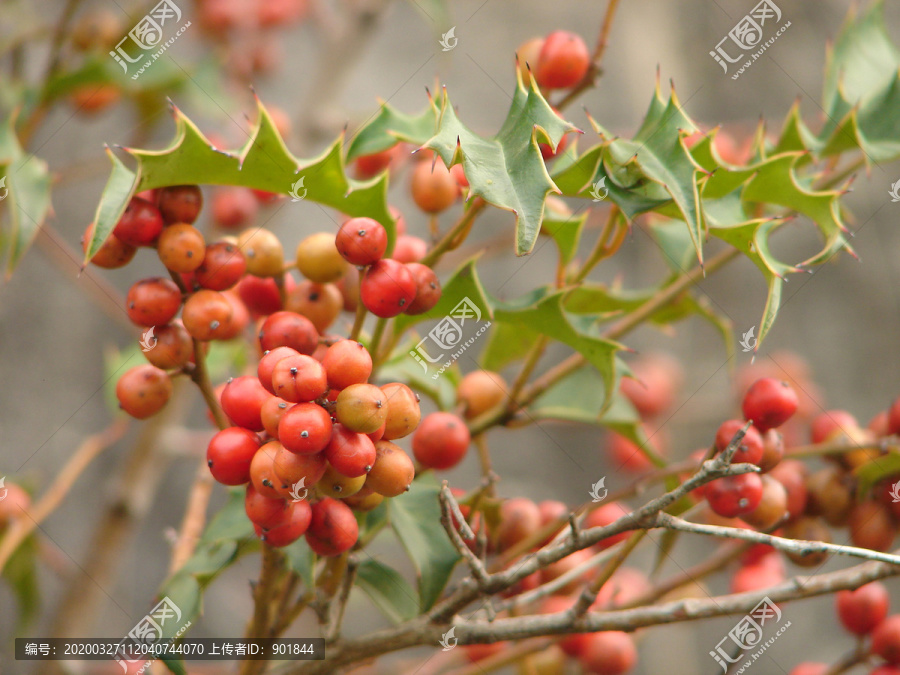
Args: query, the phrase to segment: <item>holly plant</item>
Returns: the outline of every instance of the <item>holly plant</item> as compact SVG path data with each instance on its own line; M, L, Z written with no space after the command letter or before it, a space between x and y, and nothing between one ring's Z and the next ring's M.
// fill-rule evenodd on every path
M454 105L452 89L435 86L413 112L382 102L363 125L335 136L314 156L298 157L288 148L285 114L259 100L247 138L237 144L205 131L182 110L164 68L129 94L145 115L169 104L175 135L162 149L107 147L112 169L82 241L83 268L125 269L136 256L154 260L155 276L136 278L121 301L139 346L108 358L117 407L149 427L176 409L187 415L191 386L202 395L212 427L173 542L170 570L154 597L178 606L182 623L163 630L163 640L204 619L205 597L238 560L259 561L250 588L246 638L295 636L299 621L325 644L318 660L235 662L242 675L359 672L488 673L516 663L523 673L589 672L610 675L644 672L637 648L657 625L727 616L758 618L760 635L730 642L708 635L708 671L735 669L796 600L836 593L836 614L847 631L847 658L836 664L815 663L815 648L799 645L793 675L840 673L861 665L880 675L900 672L900 615L891 615L884 579L900 574L900 556L891 552L900 523L900 399L864 427L850 411L817 411L809 369L795 359L746 365L737 374L739 406L717 410L718 431L696 453L678 453L648 426L673 411L685 366L659 353L633 355L628 338L645 324L671 332L687 319L710 321L733 356L732 325L698 286L741 257L753 262L766 295L756 333L743 334L744 351L759 351L778 317L784 283L851 250L845 194L858 169L900 158L900 54L886 35L880 2L850 17L829 52L822 105L827 123L809 126L795 105L781 122L763 122L746 141L691 120L673 87L657 83L635 132L624 137L569 106L596 82L617 0L611 0L593 52L581 36L561 29L522 44L508 76L514 94L498 129L474 129ZM0 133L0 171L10 178L1 243L11 273L51 212L49 167L26 149L53 101L96 82L90 105L124 94L106 78L120 64L94 55L72 74L53 68L44 90L28 94ZM506 487L493 467L491 440L506 430L545 424L564 421L596 434L617 474L591 477L559 498L537 502ZM37 524L51 513L72 481L64 478L35 500L12 479L0 507L0 563L17 589L34 563ZM638 222L650 234L666 265L658 283L643 288L595 281L591 275L617 254ZM546 279L535 269L526 292L510 298L481 279L497 248L481 244L496 235L501 255L524 258L549 245L557 262ZM291 252L263 221L263 214L313 206L332 215L336 226L315 231L296 218L300 244ZM805 259L781 260L771 239L787 227L815 230L820 245ZM123 433L121 418L73 457L60 476L74 475ZM702 537L717 544L698 565L664 576L665 562L674 548L696 546ZM347 607L361 602L377 630L344 630ZM454 469L471 454L481 478L467 485ZM415 208L403 214L390 203L395 190L408 190ZM729 592L711 591L703 579L718 574L730 579ZM184 674L191 657L162 659L169 671ZM229 20L204 0L206 27ZM630 556L645 549L656 554L655 566L640 566ZM850 564L826 574L820 567L832 557ZM120 478L127 482L141 466L138 454ZM225 495L224 506L208 514L212 495ZM382 555L391 547L408 561Z

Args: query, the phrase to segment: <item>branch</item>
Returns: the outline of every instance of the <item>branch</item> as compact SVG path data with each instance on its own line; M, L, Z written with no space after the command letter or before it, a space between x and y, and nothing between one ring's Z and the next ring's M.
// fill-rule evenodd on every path
M452 250L459 246L475 219L486 206L487 202L480 197L476 197L460 218L433 247L420 262L432 268L448 250Z
M52 484L46 489L42 497L30 508L12 522L0 540L0 572L22 542L57 508L82 473L99 454L122 438L129 425L129 419L120 416L104 431L86 438L79 446L69 460L58 473Z

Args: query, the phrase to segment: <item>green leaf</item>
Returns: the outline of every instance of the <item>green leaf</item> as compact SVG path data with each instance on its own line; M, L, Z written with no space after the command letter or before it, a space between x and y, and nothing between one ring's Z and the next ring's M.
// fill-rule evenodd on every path
M857 492L862 497L868 495L876 484L885 479L896 479L900 474L900 453L893 451L878 457L876 461L872 461L857 468L854 472L857 479Z
M348 162L361 156L373 154L389 149L399 142L407 142L420 146L434 135L439 111L433 103L417 115L406 115L383 101L378 115L359 130L352 139L347 150L346 157Z
M507 323L494 323L491 328L486 346L481 356L480 364L483 369L498 372L511 363L524 357L541 336L538 332L517 324Z
M448 0L408 0L415 8L424 13L433 25L435 34L440 35L442 31L446 31L450 26L450 10Z
M205 544L215 544L224 540L237 540L249 538L254 536L254 530L251 522L247 519L244 507L245 490L241 488L228 489L228 501L218 513L209 521L200 541Z
M24 151L20 145L14 129L14 118L11 116L0 124L0 191L0 207L6 207L9 222L7 227L0 228L0 263L5 263L5 276L9 278L32 243L50 210L50 176L46 162Z
M159 151L124 149L138 164L133 172L111 155L113 171L102 196L95 219L97 224L85 260L94 255L120 218L133 194L152 188L182 184L236 185L282 194L290 194L294 187L305 199L331 207L349 216L369 216L386 227L391 247L395 236L394 220L388 211L386 198L387 174L362 182L350 179L345 175L342 135L318 157L306 160L297 159L289 152L262 103L258 101L258 119L246 144L239 150L231 152L214 149L208 140L179 109L173 108L176 125L175 137L168 147Z
M536 300L533 295L512 303L495 303L494 315L497 322L522 326L570 346L585 357L601 374L603 382L604 400L608 403L616 383L615 368L615 353L624 347L617 343L599 337L594 316L572 314L564 310L562 304L568 291L560 291Z
M15 597L17 610L14 632L19 635L26 631L33 622L40 609L40 596L37 573L38 565L38 541L33 533L23 541L8 560L2 572L2 577L9 587ZM0 528L0 537L2 537L2 528ZM7 609L7 618L11 618Z
M408 492L389 500L388 510L391 526L414 564L417 574L419 597L419 611L428 611L440 597L452 573L454 566L460 558L440 524L441 512L438 496L439 490L433 478L423 477L413 482Z
M369 597L378 609L394 624L398 624L416 617L419 613L419 602L416 592L404 578L395 570L373 559L369 559L360 564L357 571L356 583Z
M558 248L561 265L566 266L573 260L579 244L582 229L590 211L584 211L583 213L575 214L568 218L546 216L542 222L542 231L553 238Z
M282 549L286 555L290 566L293 571L300 575L307 589L314 589L314 571L315 555L308 545L303 537Z
M516 218L516 254L522 256L532 251L538 235L546 197L551 192L560 192L548 174L539 147L539 142L548 142L555 148L564 134L577 129L556 114L534 85L526 91L519 75L510 110L500 131L493 138L484 138L471 131L460 122L445 90L441 98L439 127L437 133L423 145L436 151L447 166L461 162L470 185L469 198L479 196L489 203L514 213Z

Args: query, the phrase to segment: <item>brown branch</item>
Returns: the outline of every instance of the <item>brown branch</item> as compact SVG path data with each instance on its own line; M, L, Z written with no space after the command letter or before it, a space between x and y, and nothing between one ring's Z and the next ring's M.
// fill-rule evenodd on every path
M259 580L253 586L254 612L245 634L247 639L268 637L273 623L271 613L274 603L275 582L283 568L284 558L280 551L262 542L261 568ZM258 675L264 671L268 662L261 660L247 660L242 662L240 675Z
M206 511L214 484L205 456L200 461L193 484L190 490L186 508L172 552L169 569L169 574L173 574L185 564L193 554L197 544L202 535L206 521Z
M11 523L0 540L0 572L20 545L60 504L76 481L93 460L105 450L122 438L129 425L128 418L119 417L106 429L85 439L78 447L37 502Z

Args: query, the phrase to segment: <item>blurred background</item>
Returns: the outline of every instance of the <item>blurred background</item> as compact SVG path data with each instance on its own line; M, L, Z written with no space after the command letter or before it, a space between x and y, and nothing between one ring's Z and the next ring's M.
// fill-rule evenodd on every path
M136 279L160 273L157 258L143 252L124 270L78 272L81 234L91 220L109 171L103 144L164 147L175 128L162 97L166 94L207 133L216 133L232 148L244 142L255 110L250 84L265 104L283 109L292 124L287 144L298 157L315 156L346 126L350 134L376 112L379 97L408 113L426 106L426 87L446 86L463 122L482 134L497 131L506 114L514 84L514 52L523 41L559 28L579 32L592 47L605 9L604 2L544 2L536 0L456 0L445 19L432 1L371 2L372 18L357 26L346 24L346 11L367 3L321 1L307 20L262 30L248 22L232 29L228 44L201 24L195 2L178 3L193 24L163 56L188 75L178 87L89 114L68 103L52 109L28 147L47 161L54 175L52 235L41 235L12 278L0 287L0 475L12 475L39 494L86 435L103 430L114 414L105 400L104 352L132 347L140 334L115 317L114 292L123 294ZM643 0L622 3L612 31L599 84L579 101L605 128L628 137L639 127L658 77L665 97L672 81L688 115L710 128L720 124L740 144L761 120L775 134L795 101L809 126L818 129L826 46L839 32L851 2L778 0L792 27L736 82L707 54L753 4L744 0ZM784 349L803 355L817 388L810 393L818 409L846 408L864 423L900 393L895 341L900 325L898 213L886 192L900 177L900 166L884 165L861 171L845 201L859 262L842 253L812 275L795 275L786 286L781 312L756 361L777 370L785 365ZM49 635L50 618L70 583L95 591L95 602L79 625L79 635L107 637L126 633L144 613L168 569L171 533L178 528L195 468L211 432L195 392L189 391L154 448L153 468L129 486L131 517L117 549L116 570L88 579L84 571L92 559L91 534L120 487L115 484L127 449L143 440L141 422L83 473L60 509L41 526L45 549L40 567L40 612L28 635ZM632 479L607 460L599 430L544 423L489 436L502 495L583 503L591 482L604 474L612 491ZM657 424L668 438L669 457L680 458L708 444L720 421L736 411L732 377L752 356L739 350L730 360L720 335L706 322L691 318L669 334L643 327L624 341L638 352L665 351L685 364L685 378L674 413ZM481 218L465 250L443 261L442 279L474 248L486 247L479 269L487 291L502 299L512 299L553 275L556 251L543 237L530 258L513 256L512 215L494 210ZM801 659L833 661L853 647L833 616L830 596L784 607L793 628L767 651L754 673L786 673ZM638 674L713 672L711 636L725 635L737 619L729 618L658 628L640 637ZM250 606L248 581L259 573L257 556L239 559L206 593L204 617L190 631L196 637L241 635ZM715 310L731 320L737 336L759 324L767 290L757 269L742 259L700 285ZM591 279L642 288L666 275L663 259L639 219L618 255L592 272ZM338 226L338 215L305 203L290 209L264 205L256 221L280 235L288 252L306 234ZM47 22L67 3L6 1L0 14L0 41L29 21ZM798 263L816 249L815 229L801 218L779 232L772 243L781 260ZM7 585L0 584L0 671L27 672L10 658L16 605ZM427 238L428 222L411 207L406 174L392 181L390 201L406 214L410 232ZM351 635L385 624L367 598L354 592L345 627ZM683 537L662 569L665 576L696 562L711 549L705 540ZM108 10L130 27L151 5L84 0L75 11ZM389 658L380 672L416 672L433 652L420 649ZM452 485L472 486L480 473L474 452L449 476ZM46 53L28 48L22 68L35 78L46 68ZM900 40L900 2L887 2L886 19L893 40ZM587 132L580 146L592 142L589 122L578 104L565 117ZM650 568L656 546L647 543L632 563ZM443 53L439 37L454 26L458 45ZM315 635L310 618L297 624L290 635ZM459 362L464 372L473 369L479 343ZM393 564L407 564L394 550L373 549ZM727 592L727 577L710 581L709 591ZM594 228L604 221L605 204L588 218ZM224 491L217 486L211 510L223 503ZM542 369L566 352L561 348L543 360ZM831 560L823 570L842 568L847 561ZM352 318L345 314L335 328L348 329Z

